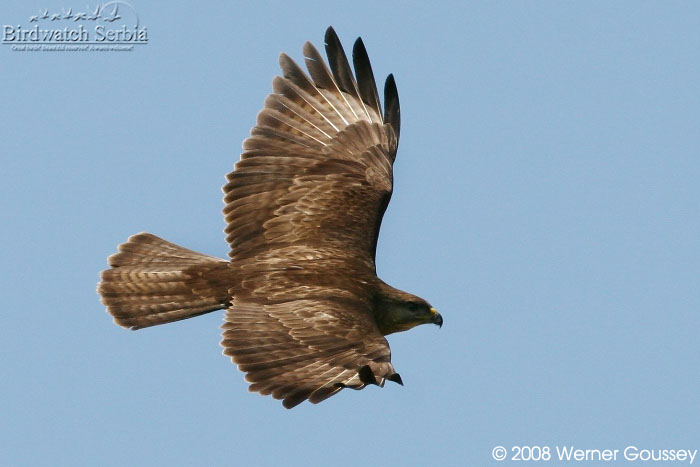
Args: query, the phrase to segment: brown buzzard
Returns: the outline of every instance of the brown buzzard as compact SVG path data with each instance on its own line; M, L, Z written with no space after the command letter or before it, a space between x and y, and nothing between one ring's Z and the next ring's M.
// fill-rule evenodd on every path
M384 336L425 323L442 324L442 317L425 300L391 287L376 276L375 255L381 220L391 197L393 182L392 168L397 148L400 124L399 99L392 74L386 80L382 110L368 56L361 38L355 42L352 55L354 76L335 31L330 27L324 35L328 66L314 46L307 41L303 49L308 75L286 54L279 56L283 77L277 77L249 138L243 142L244 151L223 188L227 239L231 248L228 261L197 253L144 232L130 237L108 261L111 268L102 273L98 291L116 323L132 330L176 321L226 308L222 347L251 382L250 390L282 400L285 407L291 408L307 399L315 404L346 388L360 389L369 384L383 385L386 380L403 383L391 364L389 346Z

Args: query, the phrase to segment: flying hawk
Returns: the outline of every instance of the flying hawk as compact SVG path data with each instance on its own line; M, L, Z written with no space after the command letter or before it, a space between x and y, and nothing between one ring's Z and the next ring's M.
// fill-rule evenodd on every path
M191 251L148 233L133 235L107 260L111 268L102 272L98 292L116 324L133 330L176 321L226 308L221 345L250 382L250 390L282 400L289 409L306 400L317 404L345 388L360 389L371 383L381 386L388 380L403 384L390 361L390 348L384 336L427 323L442 325L443 319L426 300L389 286L376 276L375 255L381 221L391 196L393 184L392 166L396 155L400 124L399 100L393 75L386 79L382 112L369 59L361 38L353 46L354 76L335 30L328 28L325 38L328 66L312 43L307 42L303 49L308 75L286 54L279 55L283 77L273 79L273 93L268 96L249 137L243 143L244 151L223 188L229 261Z

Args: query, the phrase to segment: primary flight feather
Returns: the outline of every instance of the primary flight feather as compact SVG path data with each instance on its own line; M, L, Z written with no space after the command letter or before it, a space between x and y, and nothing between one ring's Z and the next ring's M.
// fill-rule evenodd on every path
M308 75L288 55L280 54L281 77L273 79L273 93L268 96L249 137L243 143L244 151L223 188L229 260L202 255L145 232L132 236L108 260L111 269L103 271L98 290L108 311L120 326L136 329L180 320L226 308L221 345L250 381L250 390L282 400L288 409L306 400L316 404L347 387L359 390L369 384L383 385L386 380L402 383L392 365L386 335L426 323L442 324L442 317L425 300L389 286L376 276L375 255L381 221L393 190L393 164L397 150L400 127L399 99L392 74L386 79L382 110L367 52L360 38L355 42L352 55L354 74L335 31L329 27L324 38L328 65L309 41L303 49Z

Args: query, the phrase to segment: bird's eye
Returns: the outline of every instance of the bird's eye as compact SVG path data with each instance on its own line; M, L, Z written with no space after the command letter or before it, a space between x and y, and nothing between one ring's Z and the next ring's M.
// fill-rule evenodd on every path
M409 302L408 305L408 309L413 312L420 310L421 306L419 303L411 302Z

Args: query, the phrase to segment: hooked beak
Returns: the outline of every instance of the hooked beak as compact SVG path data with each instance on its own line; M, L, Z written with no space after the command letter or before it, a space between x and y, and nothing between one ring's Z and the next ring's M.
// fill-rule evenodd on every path
M441 315L438 313L436 309L431 307L430 310L432 314L432 323L436 324L437 325L441 328L443 323L443 319Z

